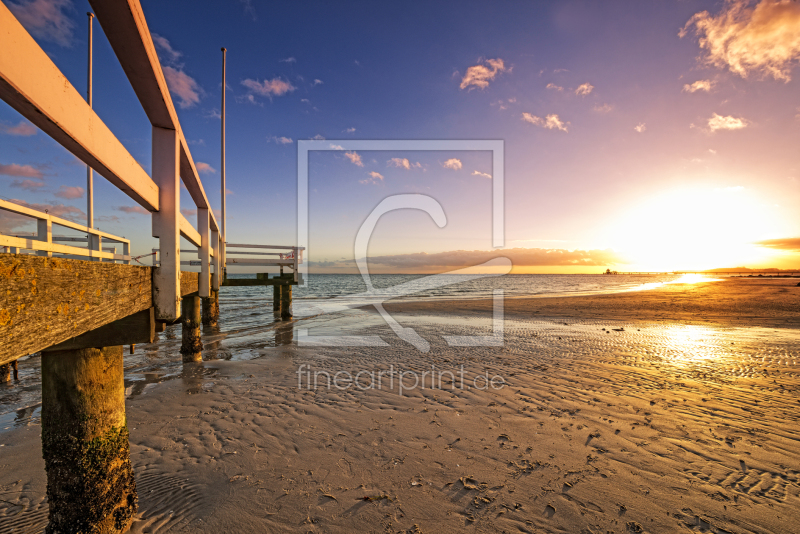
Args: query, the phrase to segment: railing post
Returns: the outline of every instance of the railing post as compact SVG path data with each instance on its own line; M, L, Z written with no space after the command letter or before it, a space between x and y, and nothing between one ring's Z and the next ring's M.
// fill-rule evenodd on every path
M52 223L50 219L37 219L38 240L50 244L52 243ZM43 256L52 257L52 253L48 251L38 251L36 255Z
M201 245L199 253L201 264L201 271L199 281L199 296L207 299L210 295L210 221L208 208L198 208L197 213L197 222L198 228L201 238Z
M298 271L299 255L299 251L297 247L293 247L293 256L294 260L293 267L293 281L298 284Z
M98 252L102 250L102 238L98 235L88 233L88 246L89 250ZM102 258L92 256L89 261L102 261Z
M161 320L173 321L181 317L180 270L179 197L180 191L179 158L179 143L177 131L153 126L152 131L152 176L159 189L159 211L153 214L153 236L159 238L159 255L160 265L154 269L154 300L156 319Z
M124 256L130 256L130 243L124 242L123 242L122 247L123 247L122 252ZM123 264L130 265L132 260L128 259L123 261Z

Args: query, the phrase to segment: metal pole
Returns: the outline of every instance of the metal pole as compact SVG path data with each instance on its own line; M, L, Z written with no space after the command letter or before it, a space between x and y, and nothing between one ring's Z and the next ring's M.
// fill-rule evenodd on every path
M221 230L222 252L221 256L222 260L222 270L225 271L226 267L226 165L225 155L226 149L225 131L226 109L226 48L221 48L222 54L222 90L221 113Z
M93 104L92 99L92 86L93 82L92 78L93 68L93 22L94 14L88 11L89 22L88 52L88 66L87 89L87 102L91 108ZM87 165L87 227L93 228L93 169Z

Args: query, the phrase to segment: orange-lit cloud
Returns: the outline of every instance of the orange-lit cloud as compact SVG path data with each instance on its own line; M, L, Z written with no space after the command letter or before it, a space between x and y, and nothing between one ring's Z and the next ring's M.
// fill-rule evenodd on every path
M196 165L197 171L201 173L215 173L216 171L210 164L203 162L197 162Z
M30 123L26 121L22 121L15 126L11 126L0 124L0 132L11 135L25 137L35 135L38 129Z
M60 198L67 199L75 199L82 198L85 193L85 189L81 187L75 186L68 186L62 185L59 189L55 194L55 196Z
M491 179L492 177L492 175L475 170L475 171L472 172L472 175L477 176L486 177L484 178Z
M14 180L10 185L10 187L22 189L31 192L36 192L40 190L46 186L45 182L40 180L32 179L26 179L22 180Z
M762 0L753 7L751 2L744 0L728 0L719 14L715 16L706 11L696 13L678 34L684 37L693 25L699 38L699 45L705 52L705 61L718 67L725 67L745 78L752 72L789 82L792 65L800 56L800 3L786 0Z
M170 91L179 99L178 105L182 108L189 108L199 103L202 90L197 82L190 76L181 70L168 66L164 66L163 70L166 81Z
M563 91L563 87L557 85L553 83L548 83L546 87L547 89L551 89L561 92L559 91Z
M510 72L511 68L506 68L503 60L499 58L495 59L487 59L481 64L469 67L461 81L460 88L465 89L475 87L482 89L488 87L490 81L494 80L498 73Z
M182 55L182 53L174 49L166 38L153 32L151 35L158 52L162 52L159 56L162 61L170 62L173 63L179 60Z
M357 166L362 167L364 166L360 155L353 151L354 152L347 152L344 154L346 158L348 158L351 162L352 163Z
M121 206L116 208L116 209L125 213L132 214L136 214L149 215L151 212L140 206L137 205L133 206Z
M289 82L276 77L271 80L263 80L262 82L252 79L246 79L241 82L241 84L248 88L253 93L263 96L271 97L274 96L281 96L297 89Z
M460 170L462 167L462 163L459 159L453 158L447 160L443 163L443 167L449 169L456 170Z
M509 249L489 251L475 250L470 251L462 250L437 253L418 253L378 256L372 256L368 258L369 263L375 265L382 265L400 269L457 268L478 265L497 257L508 257L515 267L550 266L603 266L620 264L624 262L617 254L610 250L578 250L527 248L514 248Z
M371 178L365 179L360 181L361 184L374 183L373 184L383 180L384 176L379 173L374 171L370 171L367 175Z
M611 112L614 108L613 105L612 105L605 103L602 105L595 105L592 110L598 113L603 113L603 114Z
M411 170L413 168L420 168L422 167L421 163L417 162L413 163L406 158L391 158L387 163L387 165L399 168L403 168L407 170Z
M74 23L62 10L72 8L72 0L24 0L20 2L6 2L8 8L25 28L35 37L55 42L62 46L71 46L73 37Z
M593 91L594 87L594 86L587 82L581 85L575 90L575 94L579 96L584 96L588 95Z
M712 133L718 130L733 130L742 129L746 127L748 123L745 119L731 116L721 116L715 112L708 120L708 128Z
M783 250L800 251L800 237L794 238L772 239L759 241L755 243L756 245L769 248Z
M0 164L0 175L4 175L17 177L34 178L41 179L43 176L42 172L29 165L9 164Z
M634 127L634 130L639 133L644 133L642 132L646 131L646 127L645 123L639 123L638 125Z
M684 84L683 89L684 92L695 93L693 92L701 91L710 92L714 84L711 80L698 80L691 84Z
M539 117L526 112L522 113L522 120L547 129L555 129L567 132L567 125L561 120L557 114L552 114L548 115L544 118Z

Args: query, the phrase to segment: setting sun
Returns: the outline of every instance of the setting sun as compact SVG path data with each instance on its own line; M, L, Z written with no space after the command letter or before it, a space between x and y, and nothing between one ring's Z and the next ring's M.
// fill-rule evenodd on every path
M790 228L779 206L771 205L756 193L742 187L730 187L713 189L687 188L664 193L637 203L609 229L609 235L616 236L613 247L641 270L701 270L713 268L764 264L778 256L777 252L755 245L759 241L787 233Z

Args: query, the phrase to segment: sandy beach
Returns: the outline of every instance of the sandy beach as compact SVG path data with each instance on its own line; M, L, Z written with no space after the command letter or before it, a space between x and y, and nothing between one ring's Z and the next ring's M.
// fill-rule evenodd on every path
M177 376L130 389L126 408L139 496L139 513L131 532L274 532L377 533L518 532L609 533L642 532L799 533L800 481L800 366L800 288L794 279L729 279L719 282L665 285L655 290L596 296L506 300L503 347L452 347L441 336L491 334L491 301L395 303L386 307L403 326L412 328L432 345L426 354L397 338L373 310L280 323L271 333L276 342L249 361L213 360L214 342L209 334L202 364L186 364ZM42 532L48 517L38 423L0 432L0 532ZM339 333L381 336L385 347L310 347L289 343L295 328L307 328L312 335ZM389 372L404 373L405 382L388 382ZM362 390L346 380L360 372ZM323 371L341 379L328 387ZM382 382L378 388L373 377L382 370Z

